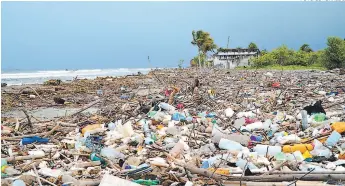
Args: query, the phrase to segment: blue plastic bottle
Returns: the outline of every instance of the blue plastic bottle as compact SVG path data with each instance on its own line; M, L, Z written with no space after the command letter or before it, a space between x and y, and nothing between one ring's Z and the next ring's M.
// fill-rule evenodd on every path
M34 137L28 137L22 138L21 143L21 145L25 145L30 144L35 142L40 143L48 143L49 141L49 139L47 138L43 138L36 136L32 136Z

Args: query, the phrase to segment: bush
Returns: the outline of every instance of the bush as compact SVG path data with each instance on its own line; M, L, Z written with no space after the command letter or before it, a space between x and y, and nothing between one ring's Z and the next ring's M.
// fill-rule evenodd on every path
M280 65L284 66L293 65L308 66L316 63L320 61L321 52L317 51L318 52L311 52L301 51L303 50L296 51L292 49L290 49L286 46L284 45L275 49L270 52L263 54L256 58L253 58L249 61L256 67L261 67L271 65Z
M327 42L328 47L325 49L323 57L325 64L324 62L325 67L329 69L338 68L345 68L345 41L342 39L338 37L328 37Z

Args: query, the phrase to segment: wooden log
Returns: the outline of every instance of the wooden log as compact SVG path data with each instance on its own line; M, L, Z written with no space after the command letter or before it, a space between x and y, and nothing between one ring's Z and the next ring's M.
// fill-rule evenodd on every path
M20 156L14 157L16 156L8 157L6 158L7 162L12 162L16 161L25 160L33 159L42 158L46 156L38 155L29 155L27 156Z
M229 176L228 175L227 180L238 181L243 180L241 181L246 181L265 182L273 182L292 181L298 180L309 181L326 181L330 179L335 180L344 180L345 178L345 174L307 174L309 175L301 174L292 174L286 175L288 174L284 175L272 175L252 176L242 176L244 177L236 176Z

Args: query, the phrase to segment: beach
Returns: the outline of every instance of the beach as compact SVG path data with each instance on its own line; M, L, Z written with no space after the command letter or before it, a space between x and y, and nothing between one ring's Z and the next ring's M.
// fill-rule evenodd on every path
M307 168L296 169L297 164L292 160L282 168L275 168L280 161L273 153L268 156L258 148L274 142L280 154L288 144L266 132L275 129L274 133L279 134L284 131L295 140L291 143L306 143L311 140L330 136L331 132L321 133L328 126L336 121L344 121L345 105L345 92L344 75L339 75L338 71L327 71L307 70L299 71L200 69L193 68L176 69L161 69L138 75L96 77L95 79L78 79L58 83L51 81L44 84L8 86L2 88L2 126L8 131L2 134L2 139L12 154L2 154L2 158L11 163L17 163L20 170L28 170L25 160L34 157L38 163L32 165L39 169L41 178L59 183L71 182L75 185L101 185L105 182L118 179L139 183L170 185L176 179L168 177L170 163L175 163L177 167L185 168L199 182L215 184L221 179L225 185L237 185L241 181L249 185L260 179L262 183L277 183L277 181L293 181L296 177L308 184L319 184L328 174L335 180L344 180L345 171L339 166L331 173L331 169L318 170L307 176L302 176L307 172ZM307 106L312 107L319 100L324 111L326 119L315 128L318 132L315 136L308 132L314 129L315 122L303 131L297 115ZM239 152L246 155L254 153L267 161L271 171L264 169L258 159L253 159L249 175L243 171L240 162L245 160L237 157ZM21 152L17 143L35 136L49 140L48 144L35 145L31 144L26 145L35 156L28 155L25 150ZM235 162L237 166L230 166L218 158L225 154ZM45 160L57 163L66 163L59 167L48 166L39 168ZM223 167L216 171L211 165L215 159ZM20 173L14 173L27 183L35 183ZM178 182L187 183L188 177L182 177ZM151 176L154 180L143 178L139 175ZM50 174L54 169L59 171L56 175ZM81 160L71 160L82 156ZM48 152L54 156L49 159ZM102 142L92 141L99 138ZM188 159L183 161L182 154ZM69 168L72 164L78 168ZM335 146L332 151L337 154ZM250 147L254 152L247 151Z

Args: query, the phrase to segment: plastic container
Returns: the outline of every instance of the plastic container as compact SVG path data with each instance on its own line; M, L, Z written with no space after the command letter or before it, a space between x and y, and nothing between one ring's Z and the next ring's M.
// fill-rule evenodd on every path
M102 125L100 124L91 124L93 125L88 125L82 129L82 133L83 135L87 132L89 132L96 129L102 128Z
M341 136L342 135L337 132L338 131L333 131L326 141L325 144L328 146L332 146L336 145L339 140L340 140Z
M103 148L100 153L100 155L105 157L111 160L124 159L125 159L125 155L119 152L112 148L106 147L107 148Z
M308 150L309 151L313 150L313 146L310 144L294 144L293 146L287 145L283 146L283 152L286 153L291 153L297 151L301 151L299 152L303 153Z
M282 152L282 150L280 146L275 146L261 145L257 145L253 148L254 152L258 152L258 155L261 155L266 156L266 154L271 156L275 156L277 153Z
M331 127L333 130L339 132L337 133L341 133L345 132L345 122L336 122L332 124Z
M21 145L25 145L30 144L35 142L38 143L48 143L49 141L49 139L47 138L43 138L36 136L32 137L28 137L22 138L21 143Z
M219 148L222 149L229 150L233 150L237 151L236 150L240 151L244 148L243 147L240 143L230 140L222 138L219 143Z

